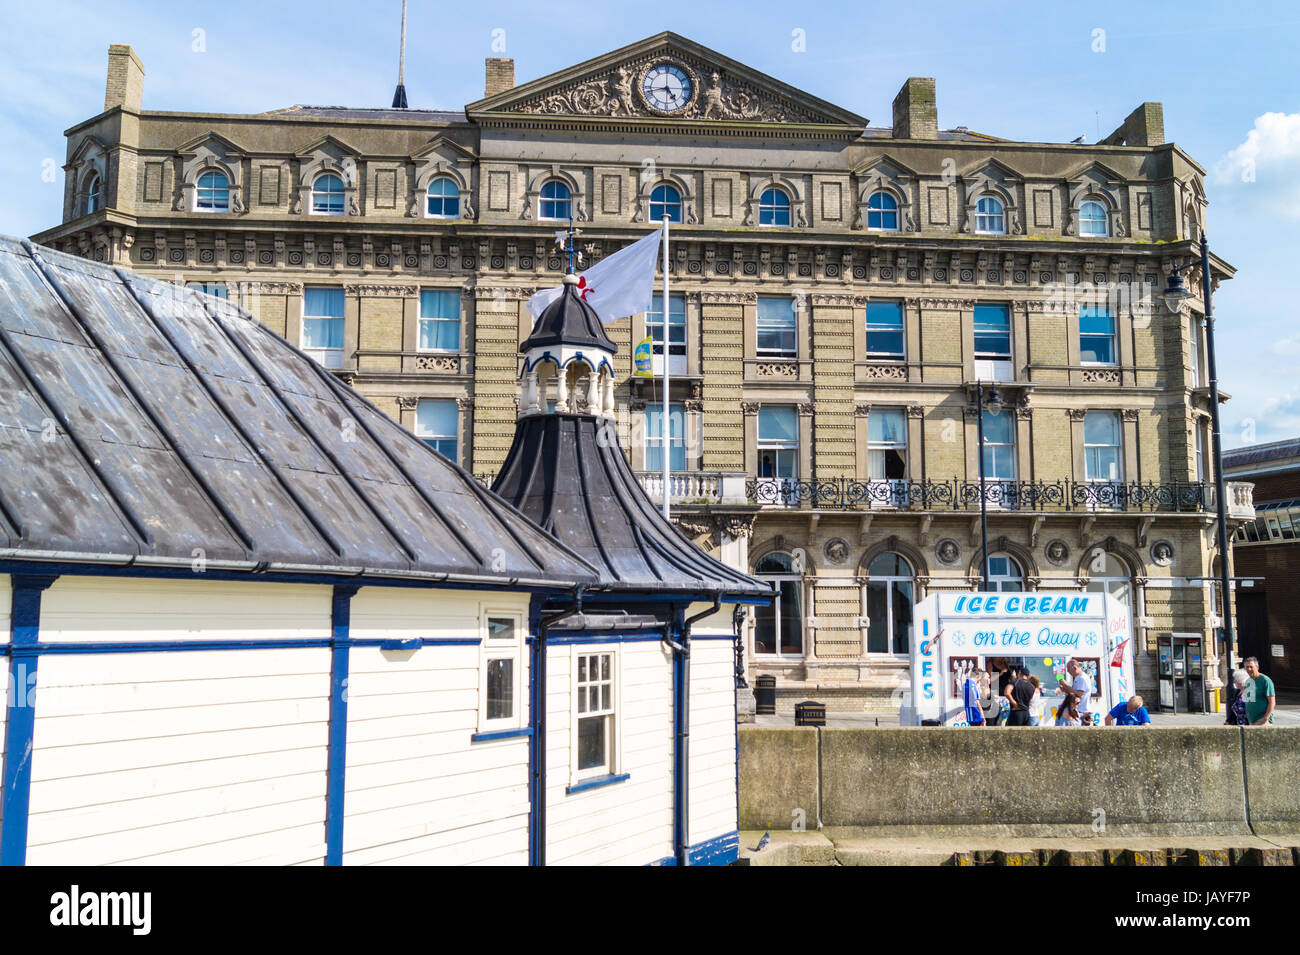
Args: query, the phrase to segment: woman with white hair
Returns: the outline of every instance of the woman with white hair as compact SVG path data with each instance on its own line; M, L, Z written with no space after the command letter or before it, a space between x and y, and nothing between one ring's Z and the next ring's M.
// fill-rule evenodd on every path
M1230 700L1224 725L1248 725L1249 721L1246 714L1244 690L1251 681L1250 677L1246 670L1240 668L1233 671L1232 676L1233 687L1230 693Z

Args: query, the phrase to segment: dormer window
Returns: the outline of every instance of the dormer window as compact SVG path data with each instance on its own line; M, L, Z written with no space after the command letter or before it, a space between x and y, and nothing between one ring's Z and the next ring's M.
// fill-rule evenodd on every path
M539 196L539 218L549 220L567 220L571 218L571 191L568 185L560 181L554 180L543 185Z
M311 210L313 214L328 215L343 215L345 210L345 190L343 180L335 174L329 173L318 176L313 182Z
M451 178L441 177L434 180L429 184L426 213L428 217L453 219L458 218L460 213L459 194L458 186Z
M98 174L93 174L87 182L85 197L85 215L99 211L102 207L102 180Z
M657 222L667 216L671 223L682 223L682 201L680 192L675 188L665 183L655 187L651 194L650 203L650 220Z
M1109 233L1106 207L1100 202L1096 200L1088 200L1081 204L1079 212L1079 236L1104 237Z
M881 190L872 194L868 201L868 230L898 231L898 203L896 198L888 192Z
M220 171L206 171L197 178L195 197L195 210L206 212L228 212L230 207L230 185L228 177Z
M776 188L769 188L761 193L759 208L759 226L789 227L791 223L790 208L791 204L790 198L783 190Z
M1005 234L1005 211L1003 203L997 198L990 196L985 196L978 200L976 207L975 233L980 234Z

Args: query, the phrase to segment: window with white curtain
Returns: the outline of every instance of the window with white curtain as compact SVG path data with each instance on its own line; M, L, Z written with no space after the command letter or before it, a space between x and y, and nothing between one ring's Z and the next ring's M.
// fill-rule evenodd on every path
M1095 200L1088 200L1081 203L1079 213L1079 236L1104 237L1108 235L1108 218L1106 206L1102 202Z
M1085 478L1089 483L1112 483L1122 481L1121 436L1120 415L1116 412L1093 411L1085 415L1084 426Z
M345 296L342 288L306 287L303 293L302 345L304 352L327 368L342 368L344 363L344 324Z
M868 415L868 472L871 480L897 480L907 478L907 435L906 416L903 408L877 408L873 406Z
M415 433L428 446L453 462L458 462L458 436L459 414L455 399L429 399L418 402L417 409Z
M660 473L663 469L663 432L662 427L663 409L661 404L647 404L645 411L644 461L646 470ZM670 470L681 471L686 469L684 432L685 418L684 403L670 403L669 411Z
M420 293L418 347L420 351L458 351L460 347L461 297L459 290L422 290Z
M1004 409L996 413L988 409L982 409L984 440L982 452L985 479L989 481L1001 480L1012 481L1016 479L1016 448L1014 415Z
M979 199L976 205L975 232L979 234L1005 234L1005 209L1001 200L991 196L986 196Z

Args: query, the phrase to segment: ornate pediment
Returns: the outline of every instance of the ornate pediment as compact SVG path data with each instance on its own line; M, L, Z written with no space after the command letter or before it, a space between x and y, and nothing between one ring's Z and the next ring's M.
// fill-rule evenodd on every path
M601 119L624 118L633 121L671 120L822 125L860 130L868 122L863 118L798 90L673 33L663 33L593 60L468 105L467 112L473 117L488 114L499 120L505 114Z

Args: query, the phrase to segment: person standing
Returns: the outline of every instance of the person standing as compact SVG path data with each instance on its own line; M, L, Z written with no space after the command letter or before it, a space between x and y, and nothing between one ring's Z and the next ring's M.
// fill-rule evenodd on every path
M1006 696L1010 704L1010 711L1007 722L1008 726L1030 726L1031 707L1035 689L1022 669L1013 682L1008 685Z
M1118 704L1109 711L1105 718L1105 725L1132 726L1149 725L1151 721L1142 697L1135 695L1126 702Z
M1030 705L1030 720L1029 725L1034 726L1040 726L1044 709L1044 702L1041 691L1041 682L1037 676L1029 675L1028 680L1034 687L1034 693Z
M1272 679L1261 672L1258 659L1252 655L1243 661L1243 666L1251 680L1243 692L1247 720L1249 725L1265 725L1271 722L1276 704L1275 688Z
M1232 674L1233 685L1227 710L1225 725L1231 725L1242 726L1249 725L1245 705L1245 687L1251 683L1251 678L1245 669L1235 669Z
M1091 705L1093 690L1092 681L1077 660L1072 658L1068 662L1066 668L1070 678L1069 684L1064 678L1059 681L1062 690L1073 695L1076 701L1076 709L1081 724L1086 726L1092 724Z
M978 667L974 667L967 675L963 688L963 703L967 724L971 727L985 727L985 719L982 706L981 689L984 672Z

